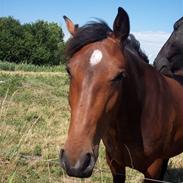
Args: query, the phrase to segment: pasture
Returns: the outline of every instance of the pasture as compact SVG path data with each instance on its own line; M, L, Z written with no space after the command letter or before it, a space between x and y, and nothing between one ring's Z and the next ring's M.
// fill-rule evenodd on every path
M45 182L54 183L78 183L83 182L87 183L94 182L109 183L113 180L110 171L106 165L104 148L102 143L100 149L100 156L93 174L91 178L87 179L80 179L68 178L60 167L58 157L59 151L66 138L70 118L69 107L67 99L68 93L69 81L63 66L58 69L45 68L29 69L26 66L22 67L17 65L15 69L4 69L5 71L0 71L0 182L17 183L21 183L25 182L32 183L41 183ZM183 182L183 154L171 159L165 180L171 182ZM127 182L141 182L143 175L134 170L127 168ZM16 70L16 72L10 72L6 70ZM28 71L38 71L36 72L26 72ZM2 70L5 66L0 68Z

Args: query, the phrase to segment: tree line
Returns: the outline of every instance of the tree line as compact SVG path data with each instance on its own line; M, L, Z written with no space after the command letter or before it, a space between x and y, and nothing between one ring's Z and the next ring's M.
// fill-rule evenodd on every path
M61 27L56 23L49 23L45 21L39 20L33 23L22 24L17 20L12 17L0 17L0 60L5 61L17 63L23 63L39 65L57 65L63 63L65 63L65 59L64 54L65 44L63 39L64 35Z

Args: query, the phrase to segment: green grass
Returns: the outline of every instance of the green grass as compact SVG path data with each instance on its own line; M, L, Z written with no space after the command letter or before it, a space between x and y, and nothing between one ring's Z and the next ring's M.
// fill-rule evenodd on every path
M63 72L65 70L65 66L64 65L52 66L38 66L30 64L23 63L21 64L12 63L4 61L0 61L0 71L21 71L42 72Z
M92 177L87 179L76 179L67 177L59 165L58 156L60 148L62 147L66 138L70 116L67 98L68 92L68 84L69 82L66 74L54 75L49 74L41 75L33 74L35 75L8 74L8 71L7 74L0 74L0 182L17 183L67 183L79 183L83 182L88 183L92 182L97 183L108 183L112 181L112 177L105 160L104 146L101 143L100 151L100 155ZM183 154L171 160L169 167L172 168L167 175L167 180L171 180L173 182L179 182L183 181L183 172L176 171L174 168L183 168ZM138 182L142 176L137 171L127 168L127 182ZM182 179L177 178L182 176Z
M22 75L18 74L14 75L6 74L0 74L0 152L0 182L14 182L18 183L29 182L75 182L96 182L105 181L110 182L111 176L104 161L98 165L92 178L85 180L79 180L67 177L59 165L58 156L60 148L63 146L67 133L70 115L67 98L68 92L68 80L66 75L55 75L51 76L50 74L42 76L38 75ZM101 151L101 157L104 153L104 149L102 146ZM105 168L106 172L100 172L99 169Z

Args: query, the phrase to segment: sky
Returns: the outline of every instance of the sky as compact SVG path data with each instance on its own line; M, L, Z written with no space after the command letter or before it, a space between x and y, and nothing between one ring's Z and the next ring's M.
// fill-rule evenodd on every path
M112 27L114 19L117 13L117 10L119 6L123 7L129 15L130 19L131 31L136 37L140 42L142 48L146 53L151 61L152 62L160 49L166 41L170 35L173 30L173 26L174 22L183 16L183 0L0 0L0 17L5 16L12 16L17 19L19 19L21 23L33 22L37 20L45 20L51 22L57 22L63 29L65 36L65 40L69 38L69 34L66 29L64 21L62 17L65 15L72 19L74 23L79 24L80 26L84 25L88 21L92 20L95 18L99 18L104 20Z

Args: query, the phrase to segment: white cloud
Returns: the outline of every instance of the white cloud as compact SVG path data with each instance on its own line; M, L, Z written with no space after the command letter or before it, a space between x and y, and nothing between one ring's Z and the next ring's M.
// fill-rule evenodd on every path
M133 32L133 33L138 41L140 42L142 50L146 53L150 61L150 63L153 63L154 60L160 50L169 37L170 35L170 33L164 32L153 32L149 31L147 32Z

